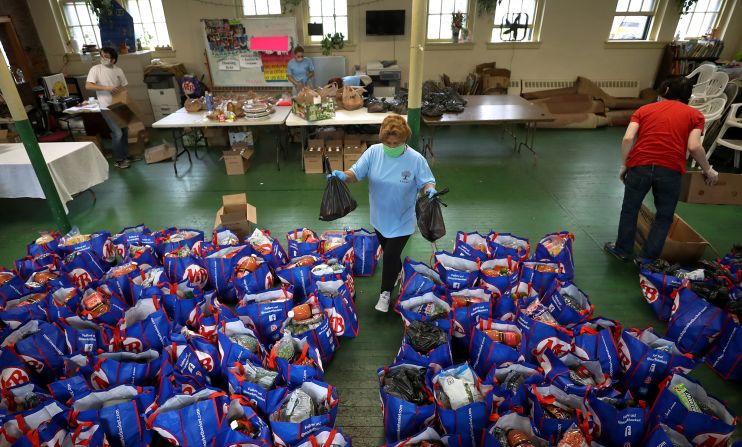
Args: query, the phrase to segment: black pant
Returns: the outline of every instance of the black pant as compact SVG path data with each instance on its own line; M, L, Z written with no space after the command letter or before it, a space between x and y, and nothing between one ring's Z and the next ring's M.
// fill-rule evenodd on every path
M383 252L382 276L381 289L382 292L391 292L394 287L397 278L402 266L401 254L406 244L409 239L410 235L390 238L386 238L377 230L375 230L376 234L379 239Z
M660 256L668 233L671 226L681 187L681 172L657 165L646 165L628 169L624 182L625 189L616 243L616 249L624 255L632 255L637 225L637 219L643 200L651 188L653 194L656 210L656 215L641 256L650 259L656 259Z

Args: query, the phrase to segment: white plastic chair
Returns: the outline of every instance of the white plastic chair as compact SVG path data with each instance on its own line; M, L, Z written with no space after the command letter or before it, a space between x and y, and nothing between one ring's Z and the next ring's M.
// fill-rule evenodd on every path
M738 128L742 129L742 116L739 116L739 111L742 106L742 103L737 103L732 105L725 121L716 139L709 149L706 158L709 159L718 145L723 146L734 150L734 167L739 168L740 153L742 150L742 140L734 140L724 138L724 135L730 127Z
M712 75L716 72L718 68L715 64L710 62L707 62L700 65L694 70L686 76L687 79L691 79L697 75L698 75L698 79L695 84L693 90L692 94L702 93L705 88L706 83L711 79Z
M726 95L723 94L719 97L710 99L698 106L694 107L701 112L704 116L705 121L703 133L705 135L709 128L722 116L726 109L727 100ZM695 167L697 161L693 160L691 166ZM689 152L685 155L689 158L690 154Z
M729 77L727 73L723 72L716 72L711 75L709 80L703 84L699 83L694 86L692 95L689 104L699 104L709 99L716 98L722 94L729 81Z

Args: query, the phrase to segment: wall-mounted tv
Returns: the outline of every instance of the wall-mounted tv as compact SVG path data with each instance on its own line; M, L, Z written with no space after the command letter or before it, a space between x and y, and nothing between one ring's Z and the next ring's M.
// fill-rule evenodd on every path
M366 10L366 35L373 36L398 35L404 35L405 14L405 10Z

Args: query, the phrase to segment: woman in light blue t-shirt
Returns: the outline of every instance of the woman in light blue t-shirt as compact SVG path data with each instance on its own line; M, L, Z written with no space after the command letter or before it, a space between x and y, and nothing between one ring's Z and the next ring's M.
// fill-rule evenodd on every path
M330 174L346 182L355 182L368 178L369 187L370 219L383 249L382 279L380 296L375 308L382 312L387 312L392 291L401 268L401 253L416 225L415 204L419 190L431 197L435 194L435 179L425 158L405 143L410 138L411 131L405 120L400 115L393 115L384 119L380 131L381 144L372 145L348 171L334 171Z
M313 63L311 59L304 56L304 49L300 46L296 46L294 49L294 57L288 62L287 69L287 75L288 79L293 85L293 94L295 95L305 86L309 86L310 82L313 83L314 69Z

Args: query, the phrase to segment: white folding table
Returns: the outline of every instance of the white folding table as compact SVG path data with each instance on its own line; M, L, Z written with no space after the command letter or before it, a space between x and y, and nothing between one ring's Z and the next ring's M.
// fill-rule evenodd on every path
M109 164L95 144L91 142L60 142L56 143L39 143L40 147L50 173L66 212L68 212L66 203L73 199L73 196L107 180L109 172ZM20 143L0 144L0 197L11 198L29 197L34 198L45 198L44 194L24 146Z
M177 160L183 154L187 155L190 163L192 163L190 152L183 141L183 136L187 134L194 135L196 142L204 141L208 144L201 130L205 128L228 127L282 126L291 112L289 106L275 106L275 112L263 119L254 119L238 118L231 122L221 122L207 119L207 111L189 112L182 108L154 123L151 127L172 129L176 147L176 155L174 159L174 168L177 176ZM284 145L281 132L277 132L273 135L276 139L276 160L278 169L280 170L280 152ZM198 146L194 146L194 153L198 159Z

